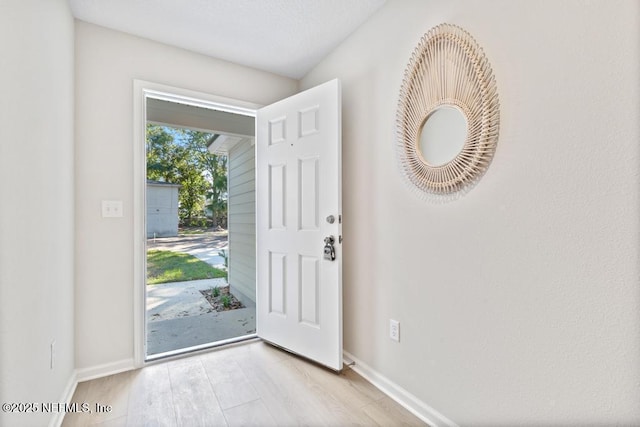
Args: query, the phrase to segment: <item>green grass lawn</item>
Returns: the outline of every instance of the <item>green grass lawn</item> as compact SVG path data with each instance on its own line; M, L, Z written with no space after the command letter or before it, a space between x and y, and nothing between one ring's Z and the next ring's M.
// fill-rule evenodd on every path
M225 277L225 271L215 268L193 256L185 253L156 250L149 250L147 254L147 284L151 285L170 282L206 279Z

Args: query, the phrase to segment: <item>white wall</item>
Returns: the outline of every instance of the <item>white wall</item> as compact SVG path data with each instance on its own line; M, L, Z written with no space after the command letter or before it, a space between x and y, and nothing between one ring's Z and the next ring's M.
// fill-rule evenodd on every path
M73 378L74 362L74 329L73 325L74 259L73 56L74 23L66 0L41 1L33 0L1 0L0 5L0 203L2 210L0 214L0 402L59 402ZM13 414L0 412L0 426L46 425L52 414ZM50 344L55 339L55 368L50 370Z
M457 0L391 0L375 15L301 81L305 88L338 76L343 81L344 265L344 317L346 350L459 425L583 425L640 424L640 345L639 238L640 44L640 3L634 0L563 1ZM485 50L496 74L501 104L501 133L495 158L486 175L472 191L458 201L439 205L418 200L404 185L394 159L394 120L403 71L422 34L443 21L466 28ZM401 343L388 340L389 318L401 321Z
M133 219L132 214L133 192L133 79L140 79L264 105L297 91L297 81L198 55L193 53L82 22L76 20L76 221L77 245L76 274L77 278L76 301L76 365L80 372L126 366L134 356L133 295ZM124 201L124 218L101 219L99 202L104 199Z

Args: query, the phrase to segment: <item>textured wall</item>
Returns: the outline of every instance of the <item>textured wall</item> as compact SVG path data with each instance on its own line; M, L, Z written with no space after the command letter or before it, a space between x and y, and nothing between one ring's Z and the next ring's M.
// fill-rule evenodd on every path
M0 338L0 402L59 402L72 378L74 366L73 294L74 290L74 220L73 49L74 23L66 1L2 0L0 6L0 204ZM53 414L25 414L0 412L0 426L46 425ZM50 366L50 345L54 340L56 357L53 370Z
M452 420L462 425L569 425L640 424L640 382L639 203L638 194L640 122L639 62L640 56L640 4L636 1L431 1L389 0L384 7L301 81L305 88L338 76L343 82L344 303L345 349ZM422 33L444 21L466 28L485 50L497 77L501 106L501 130L496 156L486 175L474 189L458 201L439 205L418 200L404 185L394 159L394 122L398 94L405 66ZM388 339L389 317L401 321L401 343Z

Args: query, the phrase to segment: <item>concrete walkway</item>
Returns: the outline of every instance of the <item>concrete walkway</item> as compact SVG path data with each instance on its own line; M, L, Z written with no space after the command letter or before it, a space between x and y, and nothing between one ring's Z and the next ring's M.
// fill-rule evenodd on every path
M147 354L151 355L218 341L245 335L255 333L255 306L248 303L246 308L220 312L216 312L202 295L199 290L207 290L213 287L226 285L226 281L222 279L211 279L185 282L178 282L149 286L147 293Z
M147 321L149 322L173 319L199 315L214 312L213 308L201 293L200 290L207 290L217 286L219 287L226 286L226 280L223 278L215 279L199 280L180 282L174 282L155 285L151 285L147 287Z
M245 308L221 312L216 312L200 292L218 286L226 286L226 280L222 278L181 282L176 282L147 286L147 305L146 309L147 327L147 354L152 355L255 333L255 306L250 300L244 301ZM206 233L202 235L184 236L165 238L149 239L147 245L149 249L167 250L188 253L216 267L224 266L224 259L217 254L221 250L227 250L227 238L225 233Z

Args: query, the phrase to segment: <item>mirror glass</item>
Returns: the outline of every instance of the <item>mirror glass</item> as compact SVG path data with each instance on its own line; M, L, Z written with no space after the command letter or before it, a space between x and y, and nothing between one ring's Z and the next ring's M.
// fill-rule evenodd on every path
M467 121L462 111L455 107L451 106L441 106L429 115L425 121L421 130L418 145L419 150L424 160L431 166L441 166L453 160L463 148L467 137Z

